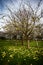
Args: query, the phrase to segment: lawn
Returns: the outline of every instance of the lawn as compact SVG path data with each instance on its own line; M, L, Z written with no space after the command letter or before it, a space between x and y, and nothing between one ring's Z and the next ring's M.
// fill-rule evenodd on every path
M15 45L21 46L22 42L21 44L21 40L0 40L0 46L17 46ZM39 41L35 42L37 41L30 41L30 45L29 43L30 47L37 47L37 42L38 42L38 45L39 47L43 47L43 41ZM24 46L28 45L27 44L25 40L24 42Z
M35 41L31 41L30 44L30 48L28 50L25 44L25 46L22 46L20 41L16 40L18 41L14 40L0 40L0 65L43 65L43 41L38 41L39 46L38 48ZM14 45L17 43L18 43L18 45ZM23 43L26 44L26 42Z

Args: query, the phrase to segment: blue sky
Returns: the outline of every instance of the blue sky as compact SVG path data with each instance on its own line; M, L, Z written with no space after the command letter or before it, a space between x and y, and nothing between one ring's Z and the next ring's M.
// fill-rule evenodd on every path
M10 4L11 6L11 1L9 0L0 0L0 12L4 12L2 11L5 10L5 6L6 8L5 4ZM17 0L14 0L14 4L16 1Z
M0 14L2 13L3 14L3 13L9 13L9 11L7 10L6 5L8 5L13 11L16 10L19 7L19 4L20 4L21 0L12 0L12 1L11 0L0 0ZM32 7L34 10L34 11L39 1L39 0L23 0L28 3L30 1L30 3ZM5 23L3 24L1 22L4 22L2 19L0 19L0 29ZM42 3L41 4L42 6L40 8L43 9L43 0L42 0ZM13 1L13 3L12 2ZM0 15L1 16L1 15Z
M5 4L10 4L11 5L12 4L11 0L0 0L0 10L2 13L4 9L5 11ZM30 1L31 5L32 5L34 6L35 9L36 6L33 5L37 5L35 4L37 4L39 0L25 0L23 1L28 1L26 2ZM17 6L19 1L21 0L12 0L15 5ZM17 4L16 5L16 3L17 3ZM43 0L42 0L42 1L43 1Z

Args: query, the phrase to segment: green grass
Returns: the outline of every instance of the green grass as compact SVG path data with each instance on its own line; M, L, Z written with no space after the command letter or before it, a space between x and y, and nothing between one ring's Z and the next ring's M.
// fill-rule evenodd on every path
M21 41L17 40L0 40L0 46L12 45L21 44Z
M37 41L31 41L30 44L31 47L37 47L37 42L38 42L38 45L39 47L43 47L43 41L39 41L35 42Z
M30 48L28 50L26 46L27 43L24 41L24 45L22 47L21 42L20 40L0 40L0 65L43 65L43 41L38 41L39 47L37 47L36 42L37 41L30 41ZM16 45L17 44L19 45Z
M0 40L0 46L17 46L15 45L21 46L22 42L21 44L21 40ZM31 46L29 47L37 47L37 45L36 41L35 41L30 41L29 45ZM41 47L43 47L43 41L37 41L38 42L38 46ZM28 45L27 44L25 40L24 42L24 46Z
M31 46L28 50L25 46L3 46L5 47L1 47L0 50L0 65L32 65L30 64L35 65L43 65L43 48L39 48L33 47L31 49Z

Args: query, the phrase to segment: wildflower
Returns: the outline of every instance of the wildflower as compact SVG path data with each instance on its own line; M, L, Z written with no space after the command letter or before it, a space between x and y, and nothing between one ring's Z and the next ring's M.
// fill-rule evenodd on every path
M13 56L14 55L10 55L11 59Z
M6 55L5 51L3 52L2 53L2 54L3 59Z

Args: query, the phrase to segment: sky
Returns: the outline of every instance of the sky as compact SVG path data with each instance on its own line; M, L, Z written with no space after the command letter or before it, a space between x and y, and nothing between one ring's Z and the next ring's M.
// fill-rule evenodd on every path
M10 14L7 8L6 5L11 8L12 11L14 11L18 9L21 2L21 0L0 0L0 18L2 17L3 14L6 14L7 13L7 14ZM34 10L36 9L37 5L38 4L39 0L22 0L25 1L27 3L30 2L31 5ZM2 29L2 26L4 26L5 25L5 20L2 19L0 19L0 28L1 30L4 30ZM42 2L41 2L40 10L43 9L43 0L42 0ZM43 19L41 20L43 24ZM13 3L12 2L13 2ZM39 12L40 13L40 12ZM1 15L2 14L2 15Z

